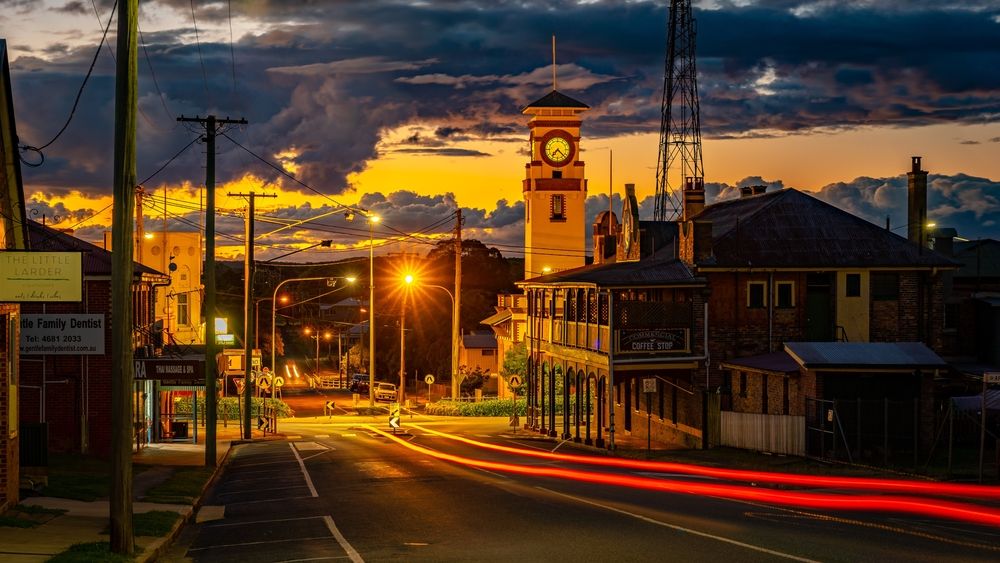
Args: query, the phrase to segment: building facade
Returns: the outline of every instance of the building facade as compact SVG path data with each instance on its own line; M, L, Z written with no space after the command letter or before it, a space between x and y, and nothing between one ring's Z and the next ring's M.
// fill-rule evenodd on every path
M18 410L20 305L12 302L0 302L0 514L19 500L19 433ZM25 206L13 106L6 42L0 38L0 252L11 251L23 251L28 249Z
M34 221L28 223L30 244L34 250L81 252L83 257L83 299L79 302L49 303L24 303L21 316L28 322L37 319L87 326L78 334L84 344L94 343L96 347L79 353L68 351L22 354L21 359L21 399L20 420L25 423L44 423L48 428L48 449L55 452L88 453L103 457L111 454L112 323L116 320L111 318L111 252ZM166 284L170 278L142 264L135 264L132 291L132 340L136 358L152 356L154 337L155 286ZM141 445L148 441L154 412L152 382L137 380L133 392L134 400L133 419L136 443Z

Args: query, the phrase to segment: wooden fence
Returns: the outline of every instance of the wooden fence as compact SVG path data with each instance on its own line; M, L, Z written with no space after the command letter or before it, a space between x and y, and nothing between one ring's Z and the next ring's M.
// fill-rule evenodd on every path
M721 445L750 450L795 455L805 455L805 416L770 415L721 411Z

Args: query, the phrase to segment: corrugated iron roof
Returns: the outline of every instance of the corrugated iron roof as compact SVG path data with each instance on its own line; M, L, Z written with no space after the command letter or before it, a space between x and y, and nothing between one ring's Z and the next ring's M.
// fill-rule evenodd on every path
M589 109L589 106L570 97L555 90L553 90L538 100L526 106L522 111L535 107L566 108L576 108Z
M947 367L947 363L921 342L791 342L785 344L785 351L802 366L811 369L864 368L870 369L943 368Z
M712 221L714 265L726 267L949 267L959 264L940 254L912 243L903 237L795 189L786 189L722 202L706 207L695 219Z
M984 239L973 241L954 241L954 258L963 265L955 275L959 277L971 278L982 277L1000 277L1000 241L992 239Z
M647 259L638 261L585 266L528 279L517 285L550 284L558 283L575 284L593 284L599 286L647 286L670 285L700 285L705 283L704 278L696 277L684 263L672 256L672 249L667 249Z
M495 335L492 333L474 333L470 334L465 334L462 336L463 346L467 349L493 349L497 348L497 343Z
M82 267L84 275L93 276L112 275L112 253L102 248L66 233L34 221L28 221L28 233L31 249L35 251L78 251L82 253ZM133 262L134 274L139 275L145 274L167 278L168 276L154 269L137 262Z

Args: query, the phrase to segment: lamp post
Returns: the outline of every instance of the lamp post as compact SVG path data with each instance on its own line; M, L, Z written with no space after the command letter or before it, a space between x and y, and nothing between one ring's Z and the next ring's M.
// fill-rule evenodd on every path
M375 323L374 300L374 269L373 246L374 225L381 221L379 215L368 214L367 218L369 223L370 231L369 249L370 273L369 284L370 288L369 311L369 406L374 408L374 388L375 360Z
M312 329L308 327L304 330L305 334L316 341L315 363L316 377L319 377L320 365L320 341L321 335L318 329L315 334L312 334ZM326 340L330 340L331 335L328 331L321 336Z
M267 298L255 299L255 348L260 349L259 342L259 304L264 301L273 301L275 297L265 297ZM279 300L282 304L287 303L288 299L286 296L282 296ZM273 345L273 339L272 341L272 347Z
M295 278L284 280L277 285L273 293L272 300L271 360L271 370L277 374L276 364L275 362L276 344L275 340L276 334L276 304L278 292L283 285L293 282L312 281L344 279L351 283L355 281L355 277L347 277L327 276L325 277L317 277Z
M452 353L451 357L452 379L452 399L457 398L457 386L454 382L458 376L459 353L458 336L459 327L458 314L455 297L451 290L443 286L432 284L421 284L421 286L435 288L442 290L448 295L451 301L453 314L452 333ZM411 284L413 280L412 276L406 276L406 283Z

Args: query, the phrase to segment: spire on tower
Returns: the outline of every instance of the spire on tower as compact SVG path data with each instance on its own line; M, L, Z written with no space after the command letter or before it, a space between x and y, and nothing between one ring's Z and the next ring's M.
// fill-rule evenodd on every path
M553 85L552 90L556 91L557 82L556 77L556 37L553 33L552 38L552 81Z

